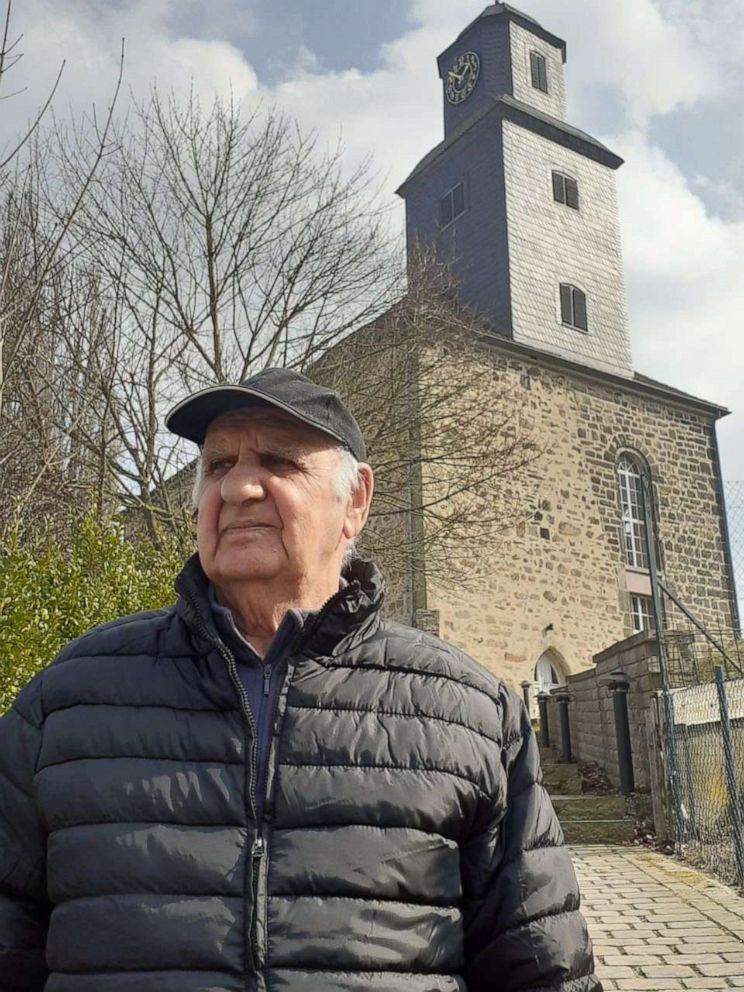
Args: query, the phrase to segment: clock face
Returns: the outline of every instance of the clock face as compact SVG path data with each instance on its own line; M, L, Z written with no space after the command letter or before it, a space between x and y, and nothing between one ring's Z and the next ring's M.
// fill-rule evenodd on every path
M465 52L458 57L448 71L445 80L445 91L447 99L450 103L455 104L462 102L470 95L476 84L480 69L480 61L478 55L474 52Z

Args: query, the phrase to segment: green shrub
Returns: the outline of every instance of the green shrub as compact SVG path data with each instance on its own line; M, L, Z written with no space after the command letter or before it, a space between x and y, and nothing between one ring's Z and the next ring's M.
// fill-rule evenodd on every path
M90 515L76 522L63 544L51 536L37 538L31 545L11 533L0 540L0 713L7 709L20 689L34 674L51 661L64 644L96 625L129 613L164 606L174 601L173 581L184 561L183 542L166 538L159 548L148 542L133 543L124 539L120 526L114 522L100 524Z

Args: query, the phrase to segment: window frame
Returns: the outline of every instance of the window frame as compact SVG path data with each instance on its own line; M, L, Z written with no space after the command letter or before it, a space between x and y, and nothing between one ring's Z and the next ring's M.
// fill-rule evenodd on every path
M439 199L439 229L444 230L452 224L467 211L468 206L465 179L460 180L444 193ZM455 213L454 206L454 193L461 188L462 190L462 209L457 213ZM448 220L443 221L443 206L446 200L449 203L450 215Z
M646 632L651 632L655 629L655 625L653 609L653 597L634 593L630 595L630 608L633 631L634 634ZM645 619L648 623L644 624Z
M550 691L566 684L566 676L563 670L563 666L555 658L549 649L542 653L535 664L533 672L533 681L538 687L540 691ZM550 682L542 676L550 674Z
M530 72L532 87L545 94L549 94L548 71L548 63L547 58L544 53L536 49L530 49L529 55L530 65Z
M559 300L560 320L561 324L586 334L589 334L588 317L588 302L586 292L573 283L561 282L559 286ZM577 322L577 300L581 301L580 305L583 310L584 325ZM564 305L564 289L570 292L569 310ZM568 312L568 320L566 315Z
M622 452L617 459L615 467L616 482L620 508L622 545L625 567L646 573L650 571L646 545L646 522L643 513L642 494L643 476L648 474L644 465L629 452ZM637 479L637 483L630 484L632 479Z
M578 212L580 208L579 187L578 180L572 176L557 169L551 169L551 175L552 189L554 201L569 208ZM569 195L569 184L572 184L575 191L575 203L570 202ZM559 180L560 190L560 196L558 195L556 180Z

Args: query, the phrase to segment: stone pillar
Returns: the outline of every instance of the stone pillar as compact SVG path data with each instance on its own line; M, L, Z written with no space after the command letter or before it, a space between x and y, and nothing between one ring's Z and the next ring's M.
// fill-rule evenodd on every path
M562 691L555 694L558 707L560 725L561 729L561 763L572 764L571 737L570 733L569 708L570 697L567 691Z
M523 699L528 714L531 718L531 710L530 691L531 683L525 680L521 684Z
M613 698L613 702L620 782L620 789L623 794L628 795L635 791L633 761L628 712L628 702L627 698L630 684L624 672L618 669L610 674L606 679L602 680L602 684L606 686Z
M550 697L549 693L540 692L537 696L540 718L540 742L545 747L550 747L550 734L548 716L548 704Z

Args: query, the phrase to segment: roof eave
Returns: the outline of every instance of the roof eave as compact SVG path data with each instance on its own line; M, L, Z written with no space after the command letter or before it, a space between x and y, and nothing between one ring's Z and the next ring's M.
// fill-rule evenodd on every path
M566 62L567 54L566 42L545 29L534 19L507 4L493 4L485 9L459 33L454 42L450 45L438 56L438 60L448 53L452 47L456 46L468 33L485 19L494 16L502 16L526 29L560 50L563 64Z
M405 196L406 188L436 162L442 154L457 143L462 137L492 114L502 119L508 119L517 124L544 136L616 170L625 161L598 141L557 119L541 113L506 94L494 98L491 103L485 105L484 109L470 118L448 138L441 142L421 159L407 177L395 191L397 195Z

